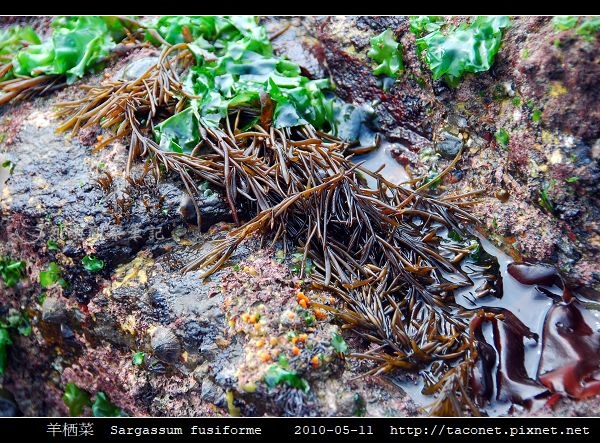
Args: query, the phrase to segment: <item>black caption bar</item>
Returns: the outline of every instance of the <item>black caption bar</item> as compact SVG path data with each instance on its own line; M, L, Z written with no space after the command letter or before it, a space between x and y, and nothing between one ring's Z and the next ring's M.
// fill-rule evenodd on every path
M568 442L597 440L600 435L600 420L596 418L493 418L471 419L443 418L411 418L171 418L22 418L0 419L0 433L3 437L2 441L14 441L7 438L12 436L20 441L42 441L117 442L248 441L301 441L306 443L328 441L396 441L404 443L408 441L444 441L454 440L462 442L477 441L481 443L483 438L500 437L501 441L511 442L524 441L561 441Z

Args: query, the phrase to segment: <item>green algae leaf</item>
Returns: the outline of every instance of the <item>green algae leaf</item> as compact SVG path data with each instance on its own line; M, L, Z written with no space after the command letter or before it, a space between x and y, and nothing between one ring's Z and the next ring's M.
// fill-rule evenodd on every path
M180 153L191 153L193 149L197 144L199 140L198 121L195 116L192 108L187 108L181 112L174 115L161 123L154 128L154 135L160 146L163 150Z
M267 90L271 98L276 104L275 110L273 116L275 127L279 128L284 127L291 127L306 124L308 122L302 118L299 112L292 103L288 96L285 95L273 79L269 79L268 88Z
M264 380L269 388L273 388L281 384L286 384L294 388L300 389L304 392L309 392L310 387L307 381L296 374L296 372L282 367L278 365L271 365L268 369L265 375Z
M208 16L162 16L149 28L155 29L165 41L173 45L186 42L188 37L192 41L197 40L199 37L216 36L216 17ZM160 42L147 31L146 39L159 46Z
M274 126L277 128L288 127L292 127L300 125L304 125L309 123L301 117L297 110L289 100L281 100L276 107L274 114Z
M473 73L487 71L492 65L502 42L503 30L510 25L510 19L505 16L479 16L470 24L464 24L443 34L439 29L421 38L416 40L417 48L423 55L425 61L431 69L434 81L444 77L447 83L452 86L456 86L465 73Z
M311 326L314 324L315 320L315 316L313 315L309 312L305 312L303 315L304 321L307 326Z
M542 188L539 192L539 201L540 205L550 213L554 212L554 207L552 202L548 193L548 188Z
M44 288L51 286L60 280L60 272L61 274L60 268L56 262L52 262L47 265L46 271L41 271L39 275L39 279L40 285Z
M333 333L331 342L332 346L335 350L337 352L341 354L346 354L348 351L348 346L347 344L341 335L337 333Z
M22 27L17 25L6 29L0 29L0 65L2 65L10 63L17 52L28 45L33 44L40 44L41 41L37 33L30 27ZM0 77L0 81L6 81L15 77L12 69Z
M142 365L144 361L145 355L145 353L141 351L139 351L132 354L132 361L133 365L138 366Z
M84 407L92 405L90 398L89 393L79 388L76 384L71 382L66 385L63 397L64 404L69 408L69 416L82 416Z
M404 66L402 58L402 54L401 45L395 39L393 33L389 28L377 36L371 38L371 48L367 55L376 62L379 63L373 71L373 74L378 75L383 74L393 78L397 78L399 72L404 71Z
M576 30L576 34L581 35L585 38L590 40L594 38L596 34L600 31L600 17L593 17L584 21Z
M109 399L105 393L101 391L98 391L95 396L95 400L92 406L92 413L94 417L122 417L127 416L122 409L111 403Z
M444 22L443 16L409 16L410 26L410 30L418 37L422 36L424 33L428 33L433 32L439 30L443 26Z
M328 126L333 126L333 101L324 97L323 90L330 88L329 80L325 79L319 80L309 80L305 77L298 77L292 81L287 77L280 75L271 75L262 87L268 93L270 97L276 104L273 118L275 128L292 127L310 123L319 129Z
M302 82L301 86L287 90L283 90L284 94L288 96L291 102L305 120L306 120L318 129L326 129L333 126L334 117L333 116L333 100L325 97L323 91L332 87L329 79L311 80L307 80L306 77L302 77Z
M23 316L22 318L22 322L17 326L17 330L20 335L26 337L30 336L32 332L32 328L30 323L27 317Z
M579 17L575 16L557 16L553 18L552 22L555 30L558 30L562 31L571 29L575 27L578 21Z
M128 29L124 25L120 17L116 16L99 16L104 22L112 38L115 42L119 42L127 35ZM131 18L135 19L135 16L127 16L127 18Z
M102 270L105 265L104 261L94 256L86 255L81 261L83 266L85 270L89 272L96 273Z
M435 190L441 181L439 173L435 171L430 171L428 175L424 178L422 183L421 186L425 185L427 184L430 190Z
M291 127L310 123L319 129L331 129L334 125L332 100L325 96L325 91L333 87L328 79L311 80L301 75L301 69L296 63L274 55L265 28L257 24L256 18L251 16L230 17L161 17L153 27L165 40L171 43L193 40L190 47L196 58L197 65L191 68L183 80L184 91L196 97L190 100L191 111L185 110L158 125L154 132L155 138L163 149L174 152L189 153L199 141L198 128L200 122L217 127L232 108L261 113L261 95L268 94L275 105L273 112L273 123L276 128Z
M6 368L8 356L7 353L7 348L12 345L12 341L10 338L8 331L5 327L0 326L0 376L4 375Z
M23 312L19 312L15 310L11 310L10 313L6 319L8 323L2 326L9 328L17 329L18 333L22 336L29 337L27 336L31 335L32 329L27 313Z
M124 29L118 20L113 17L87 16L72 16L68 17L56 17L53 21L53 33L51 38L41 43L31 45L19 51L13 61L15 74L19 75L34 76L45 74L67 74L67 82L71 83L88 72L98 67L107 57L116 44L112 36L119 35L119 24L121 28L120 34L124 36Z
M38 45L31 45L17 54L13 62L15 74L27 76L35 76L43 74L47 74L56 73L53 64L55 56L54 51L54 47L51 41L47 41Z
M288 369L289 367L289 362L285 354L283 353L281 353L278 358L278 363L280 367L284 369ZM289 331L292 332L294 331Z
M24 261L16 261L9 258L8 257L4 258L0 257L0 276L4 282L7 287L13 287L24 277L24 273L26 265Z
M304 256L303 252L297 252L292 255L291 262L292 266L291 267L292 272L296 273L300 273L302 269L302 264ZM304 274L309 275L313 273L314 268L314 264L311 258L307 257L304 263Z
M259 25L256 18L252 16L233 16L229 17L211 16L162 16L150 28L155 30L164 40L171 44L175 44L187 42L206 49L214 49L212 42L217 41L215 46L233 51L238 50L243 47L264 55L272 55L272 48L265 28ZM161 43L148 31L145 38L157 46ZM228 42L230 46L226 49Z
M23 27L17 25L6 29L0 29L0 60L5 61L4 56L9 55L12 59L12 55L24 46L28 44L40 44L41 41L37 33L29 26Z
M15 164L11 161L10 160L6 160L0 165L4 168L8 169L10 175L11 173L11 176L15 168ZM0 135L0 141L1 143L3 139L2 136L4 135L3 133L1 137Z
M495 134L495 138L499 144L505 147L507 146L509 142L509 138L510 138L508 133L504 128L500 128Z
M452 240L459 243L463 241L464 240L460 234L455 230L450 230L448 233L448 237Z

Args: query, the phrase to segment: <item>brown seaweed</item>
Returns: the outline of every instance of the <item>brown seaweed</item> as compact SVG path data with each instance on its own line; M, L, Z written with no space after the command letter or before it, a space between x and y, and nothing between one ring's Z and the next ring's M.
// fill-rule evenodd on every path
M42 95L61 88L66 85L66 77L63 75L43 75L35 77L21 77L0 82L0 107L14 99L21 100L31 99L32 97ZM3 75L2 72L7 68L13 67L9 64L0 68L0 79Z
M597 319L575 299L567 303L563 302L553 306L547 314L544 327L542 355L538 371L538 376L541 382L553 392L579 399L591 397L600 394L600 380L596 379L600 371L600 331L593 329L592 325L597 324Z
M555 285L562 289L564 285L562 278L558 273L555 267L543 264L517 263L510 263L507 269L509 274L522 284L532 285L537 284L550 286Z
M477 366L477 377L473 378L474 390L484 401L488 402L492 400L492 392L496 392L496 399L502 401L508 400L512 402L524 405L530 405L533 398L540 397L548 392L541 384L530 377L524 365L524 339L532 339L537 341L539 337L533 333L513 314L505 309L493 308L488 308L485 313L481 311L471 322L472 336L477 340L476 348L485 352L485 358L481 360ZM493 334L493 345L487 343L482 332L482 328L486 322L491 323ZM490 379L496 363L495 380Z

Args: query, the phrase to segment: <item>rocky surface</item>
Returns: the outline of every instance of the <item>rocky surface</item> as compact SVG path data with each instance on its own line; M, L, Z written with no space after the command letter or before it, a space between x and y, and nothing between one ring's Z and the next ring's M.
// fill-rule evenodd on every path
M230 229L230 212L218 192L204 185L199 196L202 224L198 230L194 208L176 177L168 176L157 182L136 164L133 183L125 178L126 147L117 143L95 154L93 145L105 135L91 130L73 139L53 132L58 124L51 105L78 94L76 85L51 96L0 108L0 161L10 161L15 169L0 168L0 254L27 261L26 277L14 289L0 285L0 319L12 312L26 312L33 327L29 337L13 334L14 345L9 348L9 366L1 385L11 394L0 395L2 402L26 415L67 415L62 398L64 386L71 381L91 393L102 391L129 415L414 415L422 413L404 392L384 377L356 378L371 367L364 361L343 358L332 346L332 335L342 333L352 351L364 351L368 343L342 330L326 311L311 308L310 301L336 306L336 300L299 280L277 245L266 247L253 240L246 243L222 271L201 282L198 271L182 275L181 268ZM330 74L342 99L372 106L378 116L376 126L388 140L384 146L415 176L443 169L462 147L463 153L455 171L444 179L438 190L484 191L475 209L485 235L515 258L555 263L570 283L592 299L600 294L598 188L600 123L598 41L583 40L572 31L556 32L547 18L516 18L490 72L467 76L455 90L431 79L427 69L417 57L406 17L265 18L276 49L301 64L306 74L316 78ZM392 28L404 46L405 72L387 92L383 90L366 55L370 37L388 28ZM543 410L537 414L598 415L597 398L587 402L559 401L554 411ZM309 385L308 391L284 383L268 387L264 377L273 367L287 370ZM51 262L57 263L69 287L40 288L39 274ZM105 76L120 75L127 62L154 55L143 49L107 68ZM84 271L80 260L91 253L106 263L99 273ZM509 144L503 148L493 136L501 127L509 133ZM145 353L142 365L133 365L133 352ZM542 112L538 122L532 118L536 111ZM85 81L99 82L101 75Z

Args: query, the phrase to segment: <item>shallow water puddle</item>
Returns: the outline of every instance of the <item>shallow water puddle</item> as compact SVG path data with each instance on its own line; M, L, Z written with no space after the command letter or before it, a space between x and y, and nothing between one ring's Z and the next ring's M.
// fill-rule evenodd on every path
M383 166L380 172L387 180L397 185L410 179L404 167L396 161L391 152L396 147L396 144L382 141L378 147L367 153L355 156L353 160L357 163L363 162L361 166L371 171L376 171ZM375 188L375 181L372 177L367 177L367 182L369 186Z
M379 171L384 178L395 184L399 184L410 179L405 169L392 155L392 150L398 147L399 143L391 143L374 129L378 125L373 121L376 117L375 111L368 105L357 106L343 102L339 99L334 101L334 109L336 114L337 128L337 134L342 140L352 141L356 144L348 149L354 156L352 160L356 163L362 163L362 167L371 171ZM367 184L372 188L376 189L376 182L372 177L366 176Z

